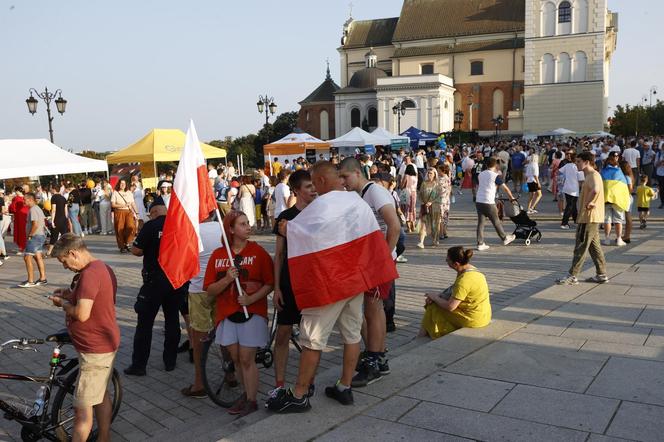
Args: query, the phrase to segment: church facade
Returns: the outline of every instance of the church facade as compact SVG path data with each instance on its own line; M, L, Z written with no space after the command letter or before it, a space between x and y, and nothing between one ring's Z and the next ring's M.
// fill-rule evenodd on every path
M345 23L340 48L340 88L334 91L334 129L338 137L357 125L369 130L379 126L398 133L411 126L437 133L459 129L476 130L482 135L492 134L496 129L513 134L536 133L562 127L581 133L603 131L608 112L609 68L617 37L617 15L607 10L607 0L405 0L399 17L371 20L349 20Z

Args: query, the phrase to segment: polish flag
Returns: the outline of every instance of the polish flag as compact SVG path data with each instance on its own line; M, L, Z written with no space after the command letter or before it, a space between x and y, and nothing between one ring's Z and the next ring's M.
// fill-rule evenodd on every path
M317 198L294 219L288 222L287 229L288 262L292 286L298 308L302 309L328 305L359 294L398 278L396 267L384 236L369 205L356 192L332 191Z
M170 201L160 243L160 250L158 260L172 286L178 288L200 272L199 252L203 250L203 245L200 237L199 223L209 217L210 213L217 208L210 184L205 160L201 150L194 124L190 119L190 125L186 135L185 143L174 180Z

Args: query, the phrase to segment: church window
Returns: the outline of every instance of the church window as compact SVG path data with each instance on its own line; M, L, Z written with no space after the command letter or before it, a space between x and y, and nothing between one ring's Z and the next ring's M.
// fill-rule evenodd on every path
M429 63L425 64L422 64L421 67L421 75L429 75L434 74L434 67L433 63Z
M567 23L571 22L572 10L571 5L568 1L564 1L560 3L558 10L558 23Z
M587 61L587 57L584 51L579 51L575 53L574 57L572 73L572 81L579 82L586 81Z
M327 111L323 109L320 113L320 137L322 140L326 140L330 138L329 133L329 115Z
M402 101L402 105L406 108L415 108L416 106L414 102L411 100L409 99Z
M357 108L353 108L351 111L351 127L360 127L361 125L361 117L360 110Z
M375 107L370 107L368 111L368 125L370 128L374 128L378 126L378 115L377 111Z
M541 66L541 84L547 84L554 83L555 79L555 61L553 55L547 53L542 57Z
M502 116L504 113L504 92L500 89L496 89L493 93L493 118L497 118L498 116Z
M551 36L555 35L556 23L556 8L555 4L549 1L544 4L542 8L541 25L541 36Z
M563 52L559 55L557 63L556 82L559 83L565 83L570 82L571 72L571 61L570 57L568 53Z
M484 73L483 65L483 61L472 61L471 64L471 74L472 76L479 75L483 75Z
M575 33L586 33L588 30L588 4L587 0L575 0L573 6L573 19L572 17L573 31Z

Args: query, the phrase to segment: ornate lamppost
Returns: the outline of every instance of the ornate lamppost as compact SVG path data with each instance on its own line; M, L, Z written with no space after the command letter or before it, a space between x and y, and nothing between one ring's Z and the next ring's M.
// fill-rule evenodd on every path
M39 92L33 88L29 88L30 97L26 101L29 111L32 115L36 114L38 101L34 94L43 101L45 102L46 106L49 128L50 140L53 144L53 130L52 125L53 117L51 114L50 105L51 101L54 101L58 112L63 115L66 109L67 100L65 100L62 96L61 90L59 89L52 93L46 87L44 92Z
M495 141L497 142L498 137L500 128L504 122L504 118L501 116L503 115L499 115L491 120L495 127Z
M406 115L406 107L403 102L397 102L392 108L393 114L397 116L398 120L398 134L402 133L401 132L400 126L401 122L401 117Z
M455 112L454 117L454 121L458 131L458 143L460 146L461 142L461 126L463 121L464 115L464 113L460 110L459 110Z

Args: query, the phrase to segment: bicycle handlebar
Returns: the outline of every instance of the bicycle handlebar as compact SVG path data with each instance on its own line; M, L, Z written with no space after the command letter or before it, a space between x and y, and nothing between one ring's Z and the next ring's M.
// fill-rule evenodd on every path
M0 352L6 347L15 344L15 349L21 346L34 345L40 345L45 343L45 339L29 338L21 338L9 340L1 344L0 345Z

